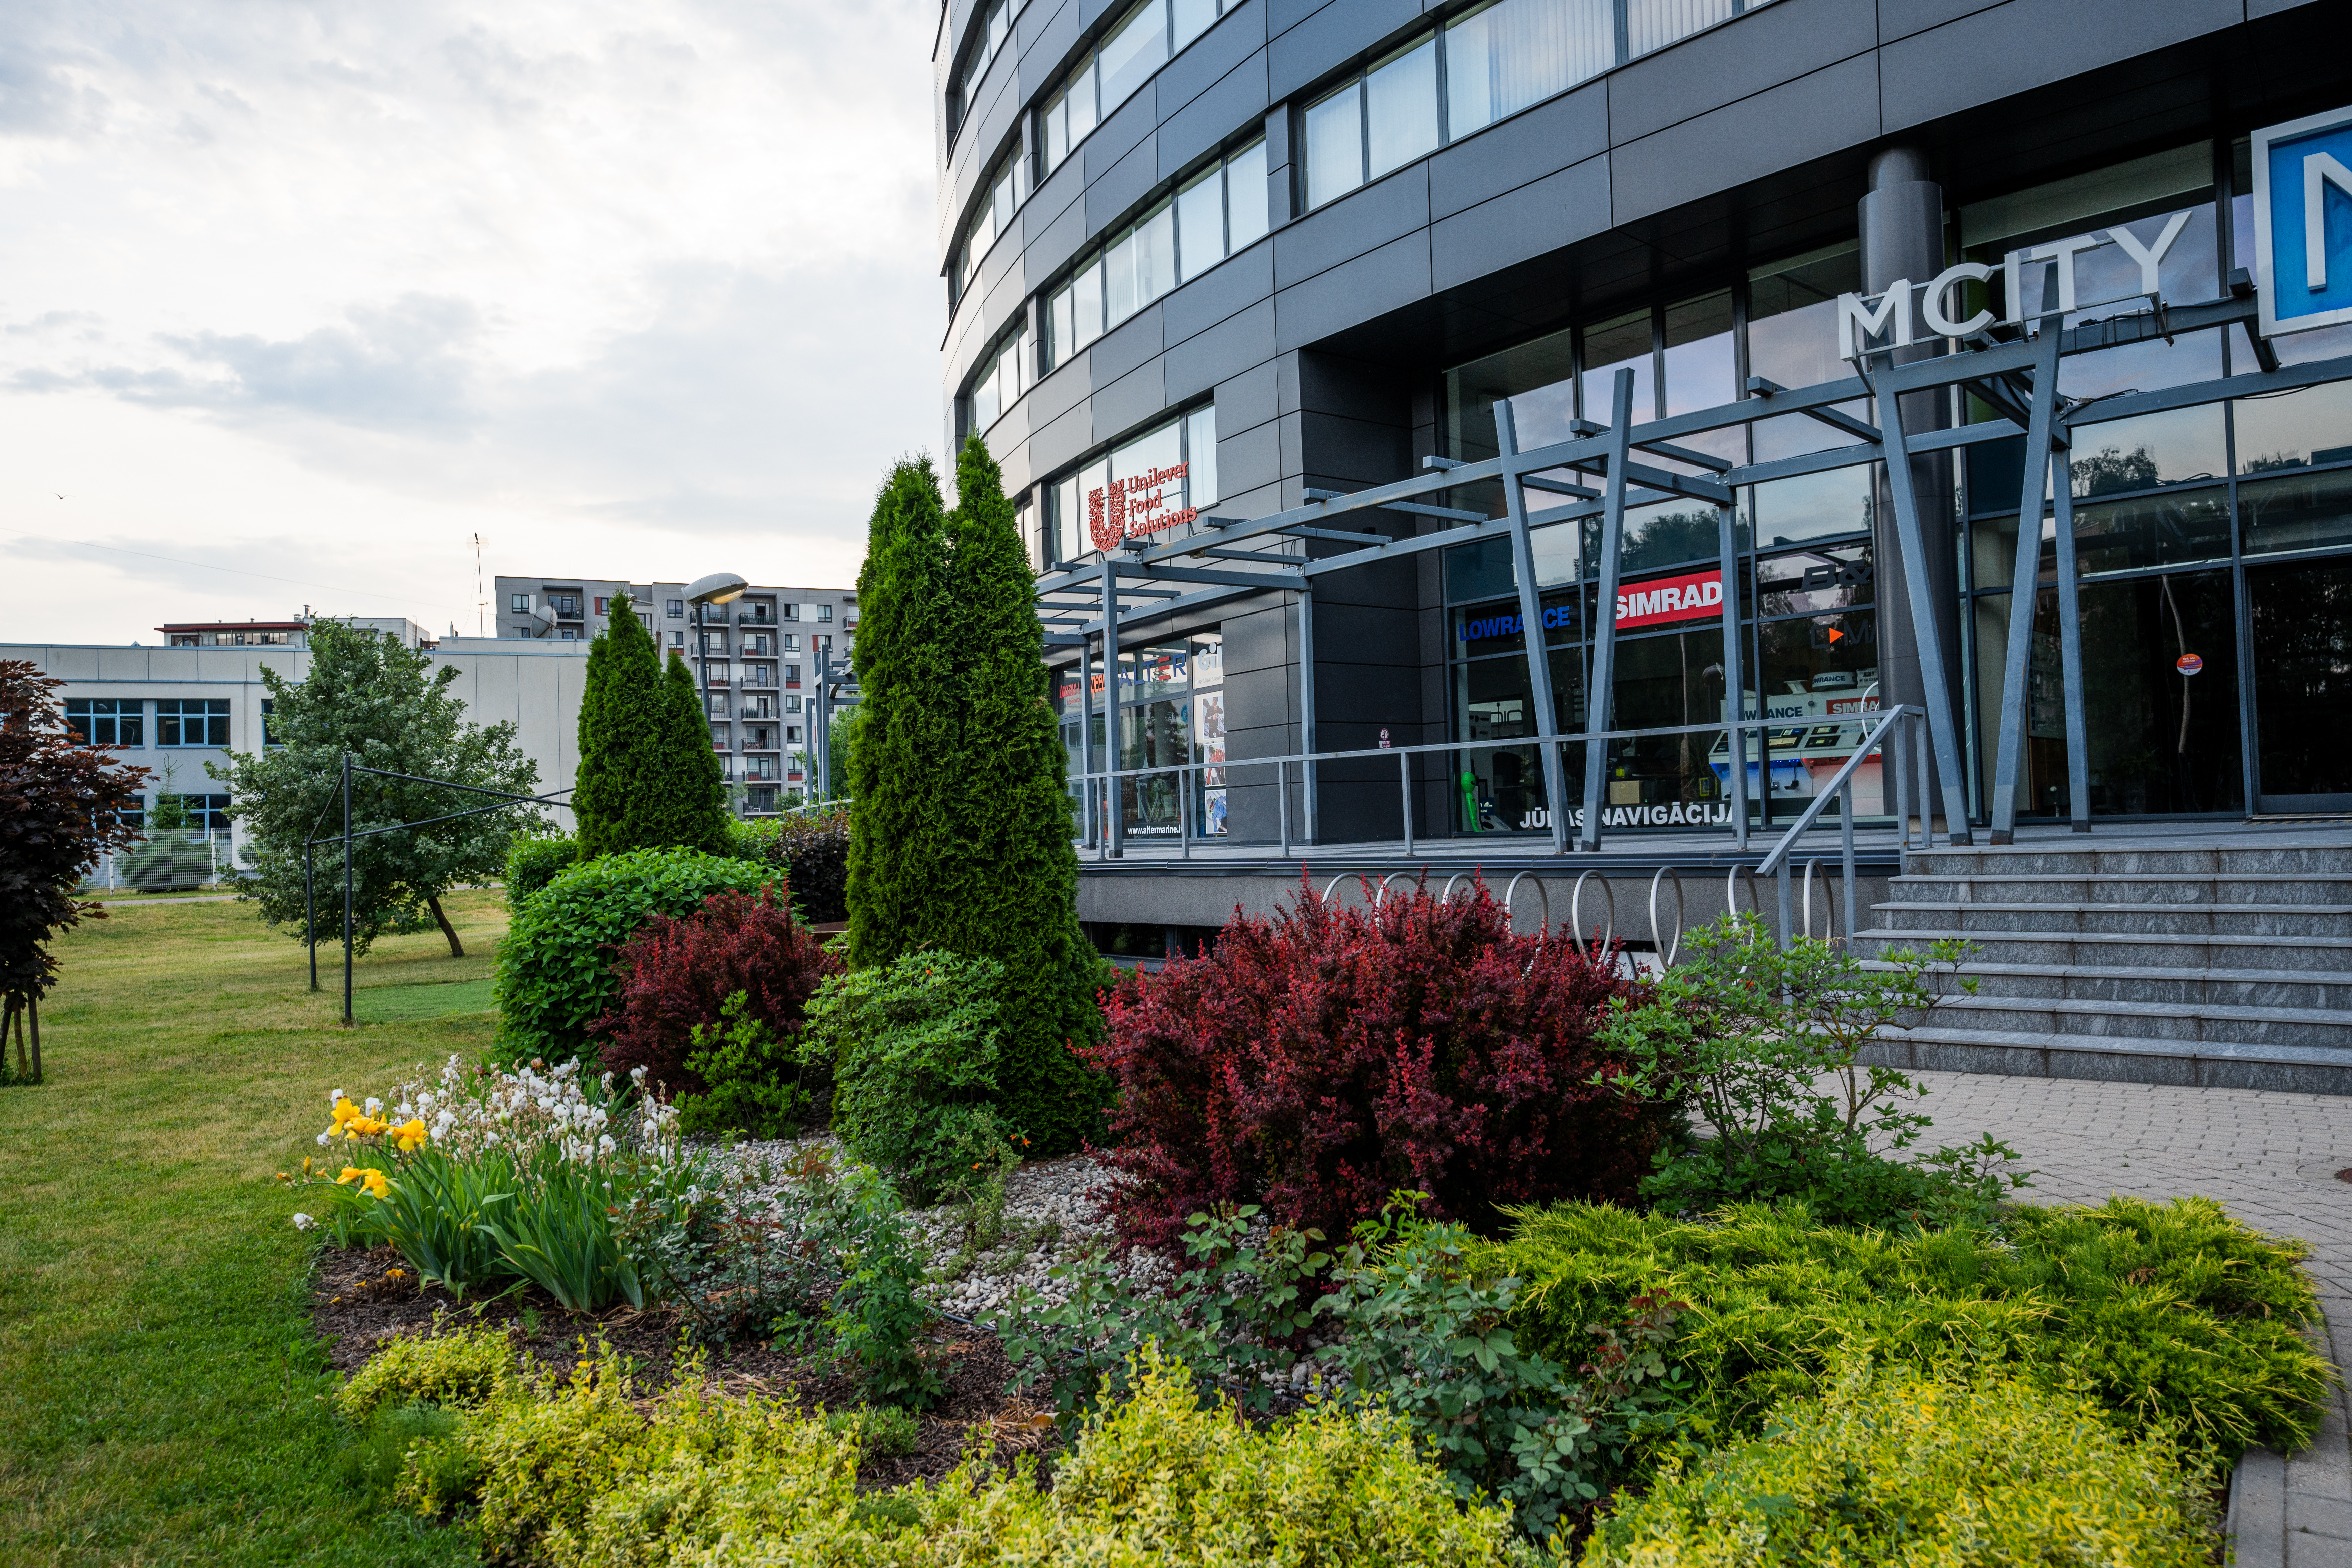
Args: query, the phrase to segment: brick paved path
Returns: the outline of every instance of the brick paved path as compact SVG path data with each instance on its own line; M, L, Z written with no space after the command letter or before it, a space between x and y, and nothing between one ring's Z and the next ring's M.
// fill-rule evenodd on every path
M1930 1091L1924 1106L1936 1122L1925 1142L1960 1144L1987 1132L2011 1144L2036 1174L2027 1200L2096 1204L2117 1193L2158 1199L2193 1194L2213 1197L2250 1226L2305 1239L2315 1249L2309 1264L2329 1321L2326 1349L2341 1373L2352 1368L2352 1184L2336 1179L2335 1172L2352 1166L2352 1099L2236 1089L2196 1089L2124 1083L1924 1072L1914 1075ZM2286 1463L2285 1563L2291 1568L2352 1563L2352 1459L2346 1395L2340 1387L2317 1441ZM2265 1559L2247 1542L2241 1562L2278 1561L2275 1546Z

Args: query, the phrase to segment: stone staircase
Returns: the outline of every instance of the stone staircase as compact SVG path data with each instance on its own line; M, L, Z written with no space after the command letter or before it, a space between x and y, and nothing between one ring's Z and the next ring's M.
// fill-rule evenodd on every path
M1956 994L1917 1027L1890 1032L1874 1055L1887 1065L1930 1069L2352 1094L2352 835L2300 835L2281 838L2246 831L2199 838L2054 842L1912 851L1854 947L1868 956L1953 936L1975 944L1962 972L1979 979L1976 995Z

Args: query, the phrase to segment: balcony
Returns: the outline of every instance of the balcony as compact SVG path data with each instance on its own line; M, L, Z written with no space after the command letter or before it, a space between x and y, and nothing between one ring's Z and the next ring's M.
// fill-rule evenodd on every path
M778 620L772 606L762 605L743 605L738 613L738 620L740 625L765 626L778 624Z

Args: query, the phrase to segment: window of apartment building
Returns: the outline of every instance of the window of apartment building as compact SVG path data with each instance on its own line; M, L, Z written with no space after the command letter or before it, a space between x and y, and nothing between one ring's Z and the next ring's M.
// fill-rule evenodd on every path
M685 646L686 633L682 630L673 630L668 633L669 646L675 648L683 649Z
M1104 33L1097 47L1078 61L1043 110L1038 141L1044 173L1049 174L1168 59L1189 45L1225 12L1236 8L1241 0L1142 0Z
M1424 155L1626 62L1767 3L1763 0L1496 0L1418 37L1339 84L1308 105L1304 116L1307 201L1310 207L1323 205Z
M143 699L71 699L65 703L65 715L68 726L84 745L121 749L144 746Z
M549 608L559 616L579 617L581 610L581 601L578 595L572 595L551 594L548 595Z
M168 795L160 795L156 797L159 809L165 801L176 801L183 810L187 830L209 835L228 833L231 825L228 814L230 798L226 794Z
M708 694L706 699L709 709L709 716L714 719L726 719L729 714L728 699L727 695L719 693Z
M801 679L801 666L796 663L787 663L782 667L787 687L797 687Z
M156 702L157 744L163 747L226 747L230 744L229 701L225 699L164 699Z
M802 742L803 738L802 727L797 726L785 726L785 739L787 744L797 744Z
M833 646L833 638L829 636L819 635L811 637L811 651L818 653L829 652Z
M265 698L260 700L260 712L264 749L273 749L282 744L275 734L273 726L274 699Z
M594 596L593 600L593 613L599 616L609 616L611 600L609 596Z
M1025 321L1015 325L981 357L979 376L963 400L967 433L987 430L1034 380L1035 357L1033 342ZM818 606L821 618L829 618L830 606Z
M683 618L685 611L684 600L671 599L667 601L667 618L676 619Z
M830 622L834 617L834 606L829 604L824 604L817 606L816 619L820 622Z
M1050 370L1170 290L1263 237L1267 231L1266 148L1260 138L1192 175L1097 252L1088 255L1071 276L1050 295L1045 310L1045 369Z
M787 695L784 700L785 711L796 713L802 711L802 698L797 695Z
M516 593L510 595L510 612L520 614L528 614L531 607L531 595L527 593Z
M800 641L797 634L786 633L780 636L781 646L785 652L796 652L800 650Z
M1191 510L1204 511L1219 500L1214 407L1211 404L1178 416L1046 485L1046 510L1041 543L1049 560L1076 560L1097 554L1088 527L1097 503L1108 513L1115 481L1130 481L1155 471L1175 473L1150 489L1122 489L1119 497L1129 516Z

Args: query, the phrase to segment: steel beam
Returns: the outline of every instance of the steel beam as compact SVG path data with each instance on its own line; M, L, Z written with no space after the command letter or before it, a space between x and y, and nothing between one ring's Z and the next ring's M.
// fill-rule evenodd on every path
M2018 538L2013 566L1996 753L1989 791L1990 841L1997 846L2013 843L2023 760L2025 713L2032 625L2035 613L2042 508L2052 471L2050 458L2061 346L2060 334L2052 322L2035 341L2034 383L2021 484Z
M1607 729L1612 704L1616 630L1616 605L1623 520L1628 482L1633 374L1630 369L1620 369L1615 375L1612 399L1612 421L1605 436L1609 445L1595 627L1588 628L1592 652L1587 677L1587 738L1584 755L1583 815L1577 837L1580 849L1597 852L1600 846L1602 787L1607 770L1606 745L1597 738Z
M1736 727L1738 721L1746 718L1742 673L1736 508L1718 508L1718 562L1722 595L1721 621L1727 712L1734 723L1726 731L1731 757L1728 782L1736 843L1743 853L1748 847L1747 732Z
M1298 595L1299 706L1303 752L1310 755L1317 750L1313 600L1312 586L1303 586ZM1317 764L1310 759L1302 763L1304 839L1310 846L1319 844L1319 809Z
M1493 405L1498 449L1506 464L1503 488L1522 624L1522 640L1526 654L1553 853L1566 852L1566 816L1558 719L1542 625L1541 594L1537 580L1524 491L1509 461L1518 451L1515 420L1510 400L1499 397ZM1572 591L1581 595L1580 576Z
M2070 447L2062 424L2054 434L2049 460L2053 500L2063 721L2068 749L2069 811L2071 829L2081 834L2090 832L2087 769L2086 713L2081 640L2081 623L2071 488Z
M1882 374L1877 397L1880 427L1886 433L1888 481L1921 668L1923 692L1938 777L1946 805L1948 842L1961 847L1971 843L1951 691L1944 667L1941 639L1937 634L1935 595L1930 585L1918 503L1906 450L1903 447L1899 397L1893 374Z
M1117 774L1120 752L1119 714L1120 703L1119 681L1120 667L1117 571L1112 552L1105 551L1101 558L1102 609L1101 620L1105 667L1106 765L1104 852L1107 858L1117 858L1123 857L1123 801Z

